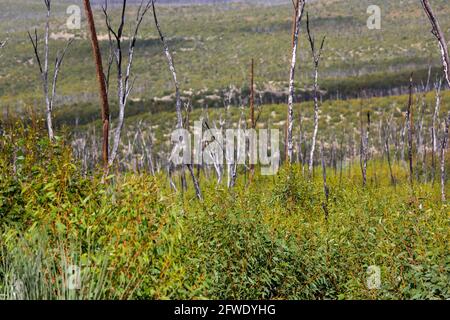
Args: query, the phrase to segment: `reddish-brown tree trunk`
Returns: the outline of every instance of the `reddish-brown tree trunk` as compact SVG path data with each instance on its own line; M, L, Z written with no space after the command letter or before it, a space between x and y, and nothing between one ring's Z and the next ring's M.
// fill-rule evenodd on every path
M106 171L108 167L109 137L109 106L106 86L105 77L103 70L102 59L100 50L92 11L91 6L89 0L84 0L84 5L90 31L92 48L96 67L97 79L99 83L100 96L102 109L101 111L103 126L103 135L102 150L103 164Z

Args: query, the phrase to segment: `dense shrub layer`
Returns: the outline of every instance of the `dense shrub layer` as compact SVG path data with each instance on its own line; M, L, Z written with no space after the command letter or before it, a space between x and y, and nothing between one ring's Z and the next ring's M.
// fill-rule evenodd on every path
M0 253L0 292L8 298L51 299L77 298L152 299L387 299L450 299L450 256L448 252L449 226L449 205L440 201L439 186L418 182L413 189L407 184L390 185L387 165L372 160L369 170L369 185L362 189L357 166L344 170L343 175L329 173L330 198L328 205L329 216L326 220L323 211L324 200L320 173L311 181L303 176L301 167L283 168L276 177L256 177L252 185L245 185L243 178L232 191L202 176L201 184L205 198L203 202L197 202L192 189L183 195L172 192L164 175L154 177L146 174L120 174L110 177L103 184L99 175L83 176L69 149L61 139L52 144L32 129L18 126L14 134L6 133L0 138ZM367 269L371 264L381 268L381 289L369 290L366 285ZM77 290L69 290L66 285L71 266L81 267L81 287ZM406 173L400 164L394 167L397 179L406 181Z

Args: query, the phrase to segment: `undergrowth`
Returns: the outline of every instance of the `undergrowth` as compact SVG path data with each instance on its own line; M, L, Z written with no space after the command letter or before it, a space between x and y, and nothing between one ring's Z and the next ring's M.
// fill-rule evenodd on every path
M52 144L37 130L17 123L13 130L7 130L0 138L0 296L6 299L323 299L450 299L450 256L448 250L449 228L449 204L440 202L439 185L422 182L410 187L402 164L395 164L394 171L399 181L394 187L390 183L387 165L377 160L370 161L368 186L362 188L358 165L344 169L343 174L328 172L330 195L327 205L329 214L327 220L323 211L324 198L321 174L318 169L311 181L299 166L284 168L274 177L256 176L252 184L245 183L242 175L233 191L207 180L202 174L200 181L205 200L198 202L191 187L183 196L172 191L165 175L119 173L102 183L101 171L84 176L62 137ZM366 284L368 267L375 265L381 269L381 288L370 291ZM79 289L68 288L68 279L73 279L73 268L80 268Z

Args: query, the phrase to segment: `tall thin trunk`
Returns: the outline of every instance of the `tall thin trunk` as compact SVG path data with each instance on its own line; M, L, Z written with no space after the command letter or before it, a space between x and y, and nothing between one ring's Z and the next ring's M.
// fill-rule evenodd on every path
M315 68L314 75L314 126L313 133L309 163L309 174L311 175L312 173L314 158L315 149L319 123L319 111L318 96L317 92L318 84L317 86L318 76L318 72L317 68Z
M439 22L434 13L430 5L428 0L421 0L424 9L429 19L432 26L432 33L437 39L439 43L440 50L444 73L447 83L450 87L450 61L447 43L443 32L440 26Z
M426 108L425 94L423 94L421 100L421 105L419 118L417 126L417 130L416 134L417 138L417 145L418 155L421 155L418 159L421 163L422 172L421 173L426 176L425 174L426 172L425 162L426 154L426 148L423 134L424 120L424 119ZM420 174L419 170L416 170L417 181L418 180L420 179Z
M150 0L148 1L144 7L144 0L141 3L138 9L136 17L136 23L134 28L134 32L129 42L128 53L128 58L127 65L125 69L125 74L123 71L123 55L122 40L125 21L127 0L123 0L120 23L117 31L114 31L111 25L107 9L107 4L103 9L110 42L110 48L112 48L112 39L111 34L114 36L116 45L114 53L117 69L117 80L119 112L118 122L114 134L113 145L109 161L109 168L113 165L117 156L125 118L125 109L127 105L128 98L134 83L130 83L131 73L133 63L135 46L137 41L137 37L140 26L146 14L150 7ZM109 81L109 67L107 81Z
M106 171L108 164L109 142L109 106L106 85L105 76L103 70L102 59L97 36L93 15L89 0L84 0L84 5L90 31L92 48L96 67L96 71L101 101L102 110L102 121L103 125L102 134L103 132L102 150L103 164Z
M45 1L47 8L46 23L45 27L44 44L44 67L42 76L43 78L43 86L44 94L46 102L46 118L48 131L49 139L53 141L54 139L54 135L52 119L52 107L50 98L49 93L49 88L48 73L49 69L48 65L49 51L49 37L50 19L51 5L49 0Z
M302 170L304 170L304 166L303 149L303 121L301 111L299 114L299 128L298 145L297 150L298 148L298 161L302 166Z
M295 43L295 33L297 25L297 16L300 0L293 0L293 8L292 29L291 34L292 38L291 51L294 47ZM286 115L286 124L284 129L285 133L284 144L285 160L287 164L289 162L288 151L288 147L287 149L288 143L288 134L287 134L289 123L290 116L289 113L289 109Z
M152 0L152 6L155 25L157 29L159 36L164 48L164 52L168 61L169 66L172 76L175 87L176 93L176 104L177 124L176 129L182 129L183 125L182 115L181 108L181 99L178 80L177 81L177 76L172 56L165 38L161 30L157 17L154 0ZM199 184L194 172L193 168L191 164L186 164L192 178L197 198L202 201L202 195Z
M413 93L413 84L412 73L410 77L409 93L409 97L406 116L406 120L408 139L408 150L409 172L409 177L410 183L412 186L413 182L413 137L412 133L413 129L412 105Z
M322 169L323 185L325 200L322 205L325 214L325 218L328 219L329 212L328 207L329 193L329 189L327 183L326 166L324 154L324 150L323 143L321 143L321 151L320 149L321 157Z
M254 59L252 59L251 62L251 71L250 92L250 112L251 128L254 129L256 128L255 118L254 101ZM250 182L254 181L253 180L255 168L253 163L251 163L250 166Z
M314 125L310 156L309 161L309 174L311 177L313 168L314 158L315 149L319 123L319 97L318 74L319 65L325 41L325 37L323 37L319 50L316 50L314 37L313 37L310 29L309 16L307 13L307 32L313 58L314 70L314 85L313 89L314 95Z
M438 151L438 145L437 130L436 126L438 119L439 112L441 99L441 87L442 83L443 82L439 81L436 84L436 101L432 119L431 135L432 143L432 181L433 185L434 185L436 173L436 155Z
M395 185L395 178L393 174L391 159L390 153L389 136L389 131L385 128L389 126L389 121L384 129L384 137L385 143L384 141L385 147L385 151L388 163L390 175L391 183L393 185Z
M344 145L345 129L341 137L339 151L340 149L340 168L339 181L339 185L341 185L342 181L343 173L343 169L345 154Z
M36 60L39 68L46 108L45 110L46 118L46 122L49 139L52 141L54 140L54 130L52 116L53 108L53 104L56 94L56 89L59 72L65 55L68 48L73 41L73 39L69 40L68 43L62 52L57 54L54 68L52 86L50 91L49 74L49 38L50 26L51 4L51 0L44 0L47 11L46 16L46 21L44 35L44 49L43 66L38 48L39 41L36 28L34 34L34 39L28 31L29 38L33 47ZM0 43L1 47L6 43Z
M450 112L449 112L446 120L445 121L445 125L444 134L442 139L441 150L441 193L442 201L444 202L446 201L445 182L445 174L446 176L445 169L445 158L446 150L448 143L449 136L450 116Z
M371 116L369 111L367 114L367 127L365 136L364 141L365 139L364 146L364 159L363 163L364 179L365 180L364 184L368 183L367 182L367 169L369 157L370 150L369 141L370 132L371 120Z
M287 155L290 164L293 160L293 132L294 114L293 110L294 96L294 83L298 44L299 33L301 20L303 15L305 4L305 0L299 0L295 9L296 11L295 26L294 37L290 70L289 85L288 110L287 136Z
M368 122L367 124L367 128L364 132L362 119L361 117L360 132L361 139L360 154L360 163L362 175L363 185L365 187L367 183L367 171L368 157L369 143L370 121L370 112L367 113L367 118ZM363 113L361 109L360 114Z

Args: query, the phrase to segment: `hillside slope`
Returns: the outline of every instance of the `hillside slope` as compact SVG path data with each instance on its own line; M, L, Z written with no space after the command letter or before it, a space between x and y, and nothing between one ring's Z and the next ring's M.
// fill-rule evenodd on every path
M200 95L216 95L218 90L228 88L230 84L240 88L248 87L248 69L251 58L256 60L256 84L259 91L280 92L285 90L288 77L289 65L292 10L291 5L265 6L247 2L210 6L161 6L159 12L161 25L173 52L182 90L191 91ZM376 94L393 94L389 89L402 87L408 80L408 74L412 71L416 72L418 84L425 79L429 65L434 66L432 80L439 73L440 61L436 43L429 31L429 27L419 2L414 0L406 0L401 2L382 0L374 1L382 8L382 30L369 30L366 25L368 6L374 2L366 0L322 0L309 3L307 8L312 20L311 25L316 36L326 35L327 39L320 74L320 84L330 97L357 96L364 90ZM37 26L42 34L45 11L41 1L23 1L1 0L2 7L0 27L0 38L9 38L8 46L3 50L0 65L0 101L2 106L7 105L17 107L33 104L41 105L42 97L38 72L26 32ZM75 34L77 39L68 53L60 75L56 108L77 103L97 103L94 67L84 23L81 30L71 31L66 29L67 7L71 0L54 3L52 23L51 61L71 34ZM150 101L155 97L166 97L174 92L170 74L150 14L144 22L136 52L134 75L137 79L131 99ZM311 84L312 73L310 49L303 29L300 41L299 67L296 86L299 91ZM445 1L440 0L433 3L445 31L450 28L450 8ZM105 39L105 31L101 9L95 8L100 38ZM102 40L102 47L106 55L107 43ZM129 22L125 33L129 34ZM111 100L114 105L115 94Z

